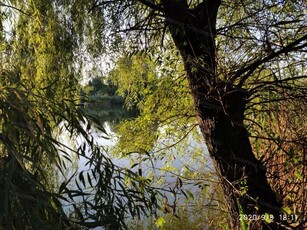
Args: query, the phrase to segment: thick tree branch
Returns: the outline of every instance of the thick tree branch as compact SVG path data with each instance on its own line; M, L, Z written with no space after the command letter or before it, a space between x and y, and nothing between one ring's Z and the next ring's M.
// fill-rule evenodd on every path
M153 10L157 11L162 12L164 13L164 9L159 5L157 5L151 2L152 1L144 0L137 0L137 1L146 6L152 9Z
M277 57L282 54L286 54L293 51L298 49L299 48L303 48L307 46L307 43L304 44L298 47L297 46L298 44L307 39L307 35L304 36L291 43L280 50L276 52L274 52L263 58L261 58L257 60L248 66L237 71L234 75L233 79L237 79L241 76L243 77L241 78L238 85L240 88L245 82L258 67L263 64ZM245 73L247 73L243 76L242 75Z
M253 88L250 92L252 94L256 92L260 89L265 87L274 85L279 86L277 85L281 86L281 84L286 83L290 81L294 81L302 79L307 79L307 75L301 75L303 76L299 76L288 78L282 79L271 81L265 81L257 82L254 84L252 85L257 85L257 86Z

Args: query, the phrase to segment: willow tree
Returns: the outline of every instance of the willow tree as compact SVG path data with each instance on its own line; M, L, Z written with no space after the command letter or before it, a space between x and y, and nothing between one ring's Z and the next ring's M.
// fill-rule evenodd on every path
M132 178L137 182L138 175L128 170L121 169L113 164L105 155L105 151L97 145L89 133L93 119L84 117L79 106L79 81L81 77L82 64L78 58L79 46L85 39L83 24L96 21L89 18L85 21L82 15L91 7L91 2L47 1L33 0L35 1L8 1L0 3L0 50L1 54L0 77L0 229L66 229L93 228L97 226L103 226L107 229L119 229L125 227L124 220L128 214L134 216L145 210L150 201L146 197L145 187L149 182L144 180L137 185L145 185L135 190L124 183L125 177ZM73 158L86 157L87 164L91 166L90 170L72 173L68 178L64 173ZM79 136L83 141L74 149L57 137L58 133L66 132L70 140L75 140ZM141 202L147 200L144 207ZM95 15L95 19L99 19L99 15Z
M92 147L93 143L79 121L83 119L74 104L77 72L76 63L86 57L75 51L87 51L97 56L109 48L112 52L126 44L132 49L146 49L154 54L157 45L178 51L184 66L199 126L221 182L231 218L231 229L240 229L240 216L253 214L250 225L251 229L278 229L287 224L280 220L279 214L283 207L285 191L280 195L267 180L269 169L262 163L260 144L276 144L277 148L266 152L276 154L281 148L293 162L293 166L301 170L305 159L301 147L291 148L290 144L302 145L304 139L298 135L290 135L293 139L281 139L272 132L279 129L265 129L270 120L285 117L284 106L292 110L297 104L303 106L302 101L306 98L303 58L307 37L304 28L304 1L279 0L239 1L221 0L189 1L182 0L70 1L9 1L0 4L2 28L7 24L7 9L18 13L11 18L17 20L16 27L8 32L12 34L12 39L7 40L7 34L1 33L2 50L1 109L1 158L1 224L18 228L20 223L30 227L46 223L53 227L55 222L63 219L63 229L72 223L65 216L55 194L51 195L40 179L44 176L44 160L60 164L58 157L57 146L62 144L51 138L52 129L64 119L72 135L76 130L84 135ZM127 207L133 216L143 208L138 201L145 201L144 190L125 190L125 184L112 180L115 167L104 158L97 149L88 161L95 168L88 176L97 179L95 199L91 202L83 202L83 210L74 203L76 217L72 222L86 227L107 226L120 229ZM83 193L68 190L66 182L61 185L58 194L67 194L72 198ZM306 182L301 171L294 171L293 175L299 180L300 185ZM125 195L131 194L126 204L119 196L114 195L113 190ZM274 221L261 221L261 215L269 217L274 215ZM248 129L256 138L251 146ZM163 42L172 37L173 47ZM39 201L32 198L38 194L45 194ZM15 207L24 207L18 210L21 215L14 215ZM80 182L84 182L84 174L79 174ZM80 146L79 153L84 155L84 148ZM23 188L31 187L30 195ZM270 135L262 136L264 129ZM270 122L279 127L279 122ZM266 113L268 109L277 113ZM242 220L243 226L249 220ZM122 178L122 174L117 174L117 178ZM275 177L270 182L277 183Z
M231 229L238 229L248 221L251 229L271 229L284 228L287 222L279 217L283 207L283 199L268 181L267 174L272 168L266 168L261 159L254 154L247 128L252 132L251 127L259 126L256 114L264 111L258 106L276 102L279 111L282 106L279 102L285 101L290 103L295 101L302 103L301 99L306 97L303 61L307 37L303 25L304 5L303 1L278 1L273 0L251 1L236 1L206 0L202 1L168 0L157 1L153 0L123 1L97 1L91 7L92 12L100 11L105 13L104 22L105 30L113 32L117 36L115 41L118 45L118 35L125 34L122 39L127 39L130 48L138 50L147 49L147 52L154 52L154 46L163 46L164 40L171 37L173 41L173 47L164 47L178 50L183 62L199 126L221 182L231 218ZM278 138L271 135L269 139L281 147ZM302 166L304 160L303 153L299 151L298 155ZM299 172L300 184L304 185L306 179L302 179L302 171ZM299 141L298 145L305 144Z

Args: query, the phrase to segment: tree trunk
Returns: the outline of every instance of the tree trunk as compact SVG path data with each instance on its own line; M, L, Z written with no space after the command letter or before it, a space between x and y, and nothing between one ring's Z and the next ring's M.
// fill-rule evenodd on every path
M237 88L218 79L216 71L215 54L215 28L217 11L221 3L221 0L208 0L203 2L193 9L189 9L187 1L181 0L162 0L164 10L166 15L166 23L176 46L180 52L183 59L198 118L198 122L222 185L230 216L232 229L241 229L241 224L240 217L247 217L250 221L261 217L261 215L267 213L273 215L276 221L279 214L281 204L276 201L275 194L268 183L265 173L265 170L253 154L247 131L243 124L245 105L248 94L245 90ZM251 223L250 229L278 229L275 223L268 224L263 221L259 220Z

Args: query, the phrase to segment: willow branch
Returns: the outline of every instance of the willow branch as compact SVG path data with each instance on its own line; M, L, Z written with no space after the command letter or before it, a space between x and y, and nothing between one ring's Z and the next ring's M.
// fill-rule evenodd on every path
M302 44L304 45L298 46L297 47L298 44L307 39L307 35L304 36L291 43L280 50L276 52L274 52L263 58L261 58L257 60L248 66L237 71L234 76L233 79L235 79L246 73L240 80L238 86L241 87L245 82L258 67L263 64L277 57L282 54L286 54L293 51L303 48L307 46L307 43Z
M4 6L5 7L10 8L19 12L31 18L32 19L33 19L31 15L18 8L11 5L8 5L0 2L0 6Z

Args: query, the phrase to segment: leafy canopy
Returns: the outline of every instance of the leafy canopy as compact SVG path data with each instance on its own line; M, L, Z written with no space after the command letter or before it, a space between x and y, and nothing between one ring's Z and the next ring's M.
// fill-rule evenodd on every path
M150 194L143 189L150 185L147 180L142 180L143 190L136 186L124 184L126 177L138 182L138 176L134 172L117 167L108 159L105 152L90 135L91 123L100 122L91 117L84 117L79 106L79 82L84 69L80 57L84 57L81 52L85 45L94 46L95 41L90 39L90 32L96 29L101 12L94 13L95 18L88 14L88 9L94 3L89 1L8 1L0 4L1 10L1 42L0 115L0 195L0 228L33 229L50 229L57 225L60 229L102 226L113 229L123 228L125 216L135 216L151 207ZM64 173L75 157L84 157L91 170L72 173L68 178ZM76 149L71 148L57 137L57 132L66 133L71 140L84 140L80 143L76 142ZM65 180L59 183L58 178Z

